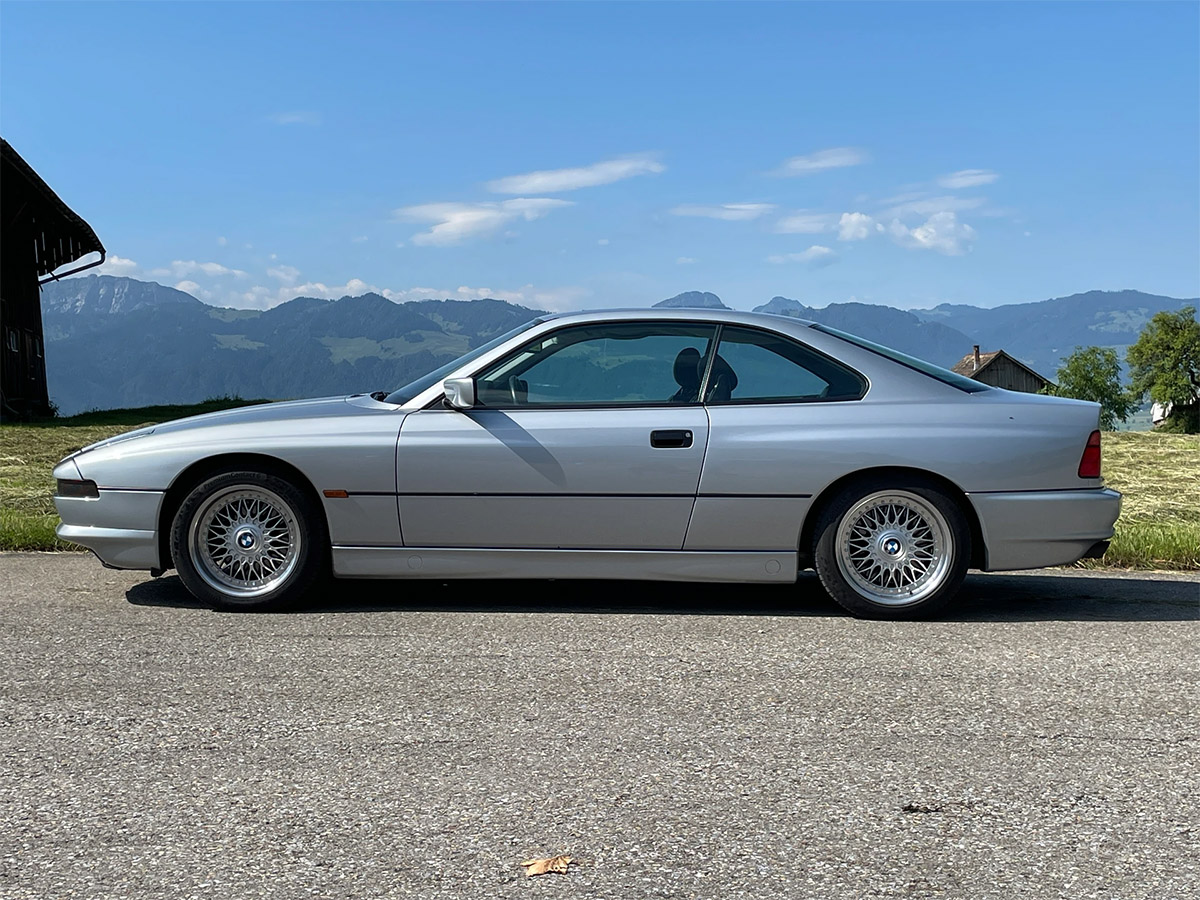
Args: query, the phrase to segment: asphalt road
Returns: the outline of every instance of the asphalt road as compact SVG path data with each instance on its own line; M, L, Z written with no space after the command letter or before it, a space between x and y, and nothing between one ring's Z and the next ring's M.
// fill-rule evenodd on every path
M281 615L224 615L194 605L176 578L107 571L86 555L0 555L0 896L8 898L387 898L782 898L933 897L1192 898L1200 895L1200 698L1197 681L1200 580L1180 575L972 575L957 608L934 623L873 623L844 618L808 576L795 588L581 583L339 583L322 607ZM524 878L519 862L558 853L574 857L569 874Z

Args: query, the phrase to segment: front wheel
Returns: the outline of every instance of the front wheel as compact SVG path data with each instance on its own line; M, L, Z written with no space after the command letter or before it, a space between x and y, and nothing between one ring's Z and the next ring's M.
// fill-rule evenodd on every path
M875 479L846 488L824 511L817 525L814 552L815 567L825 589L838 604L857 617L884 619L912 618L927 615L943 607L961 588L971 554L970 530L960 507L939 488L917 480L902 482Z
M225 610L262 611L290 604L302 597L322 573L328 549L319 511L301 490L288 481L263 471L233 471L211 477L194 488L176 513L171 534L172 555L182 581L194 596Z

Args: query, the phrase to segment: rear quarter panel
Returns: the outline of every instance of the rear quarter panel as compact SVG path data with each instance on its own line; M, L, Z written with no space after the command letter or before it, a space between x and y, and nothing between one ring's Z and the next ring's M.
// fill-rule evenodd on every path
M1030 491L1100 486L1100 479L1079 479L1076 470L1087 438L1098 419L1098 406L1071 401L1037 402L1056 398L1028 398L1001 390L969 395L947 387L944 397L912 399L896 396L894 392L872 390L864 400L848 402L712 407L710 441L701 480L700 494L817 494L837 480L856 471L884 467L907 467L935 473L967 492Z

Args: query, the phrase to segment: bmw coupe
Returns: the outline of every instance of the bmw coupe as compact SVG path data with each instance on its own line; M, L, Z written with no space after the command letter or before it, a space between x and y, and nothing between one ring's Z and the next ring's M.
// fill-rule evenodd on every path
M790 583L811 566L830 595L854 616L893 618L930 614L955 597L969 567L990 571L1043 567L1103 554L1120 510L1120 494L1102 486L1097 404L999 390L835 329L794 318L729 311L655 309L552 315L529 322L397 390L243 408L156 425L96 443L63 460L54 470L61 537L89 548L108 566L161 573L172 566L193 595L224 609L260 610L292 604L329 574L337 578L459 579L558 578Z

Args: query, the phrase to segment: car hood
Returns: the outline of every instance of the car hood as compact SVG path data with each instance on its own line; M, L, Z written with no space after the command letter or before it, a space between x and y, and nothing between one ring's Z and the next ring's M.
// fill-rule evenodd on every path
M154 426L155 433L164 433L220 425L268 423L287 420L320 418L347 414L347 403L351 398L340 396L313 399L270 403L215 412L171 421Z
M351 407L367 410L396 408L371 399L367 394L269 403L214 412L170 421L123 433L83 448L80 453L92 451L135 438L151 435L163 435L218 426L267 423L302 419L313 419L353 414Z

